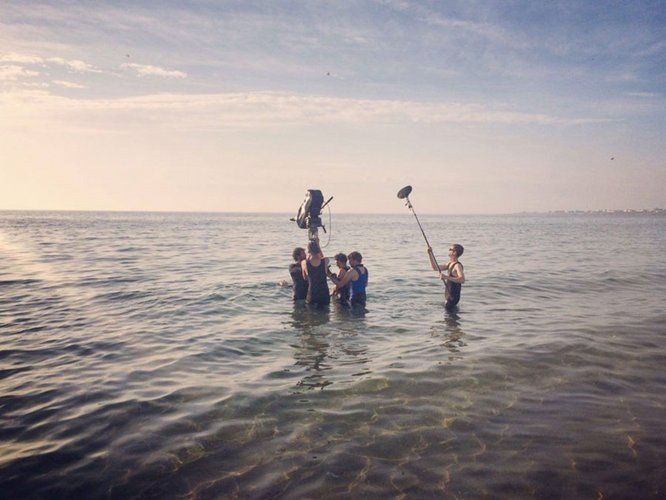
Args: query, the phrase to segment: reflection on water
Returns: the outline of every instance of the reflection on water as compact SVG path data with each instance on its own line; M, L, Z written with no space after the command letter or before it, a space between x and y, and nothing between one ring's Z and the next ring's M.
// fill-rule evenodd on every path
M319 326L327 324L330 320L329 308L314 307L301 303L295 303L292 315L293 320L292 325L298 333L298 344L294 346L294 357L296 361L295 366L304 368L307 375L300 379L297 386L309 389L322 389L333 382L326 379L324 372L332 368L327 362L329 344L326 339L328 333L318 330Z
M422 217L434 241L463 240L468 278L458 312L445 313L440 282L429 272L411 217L340 216L339 248L360 248L374 273L367 312L336 306L317 311L292 302L290 290L274 286L289 275L275 255L289 255L299 230L275 215L0 213L0 490L6 498L186 497L190 498L457 497L657 498L666 490L666 378L666 317L663 312L666 284L666 218L520 217ZM633 258L616 271L617 255L626 255L628 241ZM557 261L575 262L576 270L552 268ZM264 245L256 245L256 234L264 235Z
M367 348L362 341L365 330L365 311L338 304L332 305L328 308L313 307L303 303L296 303L293 308L291 325L298 335L298 342L293 344L294 352L295 366L304 370L304 376L298 381L297 386L307 389L323 389L332 384L336 378L340 378L339 372L343 373L353 367L355 371L350 376L360 376L371 372L362 367L371 361L367 356ZM332 327L326 326L332 321L336 324Z
M449 361L460 360L463 358L460 354L463 348L467 345L464 340L465 334L461 325L461 317L456 309L453 311L445 311L442 320L436 322L430 329L430 333L433 338L441 339L441 345L447 349L451 353L448 359Z
M291 315L292 319L292 325L294 329L302 331L306 333L312 333L316 328L329 322L330 320L330 306L326 306L322 307L309 305L302 301L296 301L293 307L293 311Z

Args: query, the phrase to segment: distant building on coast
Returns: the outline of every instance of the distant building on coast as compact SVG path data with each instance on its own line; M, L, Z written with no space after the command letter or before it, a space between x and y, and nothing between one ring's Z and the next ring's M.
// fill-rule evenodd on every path
M554 210L546 212L520 212L520 214L533 215L539 214L560 215L666 215L666 209L660 208L655 208L653 209L624 209L612 210L608 209L598 210Z
M546 212L550 214L585 215L666 215L666 209L660 208L656 208L652 209L625 209L611 210L607 209L599 210L557 210Z

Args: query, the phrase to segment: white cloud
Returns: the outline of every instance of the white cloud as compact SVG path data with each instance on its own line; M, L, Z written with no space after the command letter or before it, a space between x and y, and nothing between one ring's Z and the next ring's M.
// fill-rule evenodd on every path
M374 0L378 3L391 9L413 17L419 21L429 25L448 30L458 30L468 34L472 34L481 38L487 39L495 43L503 43L508 45L524 47L523 43L519 44L517 40L500 27L489 23L472 21L455 17L445 16L434 10L428 7L422 2L415 2L399 0Z
M16 65L5 65L0 67L0 81L14 81L20 78L39 76L39 72L25 69L24 67Z
M168 70L157 66L132 63L126 63L121 65L121 68L135 70L139 76L155 76L171 78L186 78L187 74L184 72L176 70Z
M76 59L67 59L60 57L43 57L30 54L22 54L14 52L0 54L0 62L28 65L53 66L61 66L73 72L82 73L103 73L102 70L84 61ZM187 74L181 71L166 69L158 66L133 63L126 63L121 65L121 68L133 70L141 77L148 76L154 76L168 78L186 78ZM13 64L12 67L18 67Z
M619 72L615 72L610 74L605 79L610 82L629 83L641 83L641 78L636 72L632 71L623 71Z
M52 83L58 86L59 86L72 89L81 89L86 88L86 86L78 83L61 80L53 80Z
M0 62L9 62L33 65L43 65L45 66L51 64L62 66L72 71L82 73L100 73L103 71L90 64L80 60L73 59L69 60L61 57L50 57L46 58L29 54L9 53L5 53L0 56Z
M10 62L26 64L38 64L43 63L44 59L40 57L36 56L14 53L8 53L0 55L0 62Z
M22 82L21 85L22 88L40 88L44 89L50 87L50 84L46 82Z
M265 127L322 124L358 125L463 123L468 124L507 124L571 125L609 121L597 118L561 117L489 107L481 104L359 99L290 94L277 92L257 92L210 94L158 94L116 99L78 99L54 94L47 91L16 91L0 93L0 111L7 116L20 117L40 117L40 123L50 121L80 127L114 128L146 125L165 127L215 130L227 128Z
M660 94L651 92L628 92L627 95L632 97L647 98L651 98L660 97Z
M46 60L47 61L56 64L61 65L67 68L72 71L83 73L101 73L102 71L87 63L83 61L79 60L67 60L60 57L53 57Z

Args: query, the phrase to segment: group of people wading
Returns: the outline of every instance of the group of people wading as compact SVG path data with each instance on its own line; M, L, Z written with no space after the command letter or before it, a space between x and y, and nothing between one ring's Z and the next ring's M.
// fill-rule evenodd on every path
M304 300L309 304L321 306L329 305L332 297L337 297L338 303L355 307L366 307L366 289L368 282L368 270L362 263L362 256L357 250L349 254L339 253L334 256L335 263L338 269L337 275L330 270L329 259L324 256L317 240L310 240L306 251L300 247L295 248L292 255L294 260L289 269L293 284L293 297L295 301ZM445 284L445 308L450 311L455 309L460 301L462 285L465 281L463 264L457 259L463 254L464 248L459 244L452 244L448 251L449 261L446 265L437 265L432 248L428 245L427 252L433 270L438 271L440 278ZM327 276L335 286L329 292Z
M362 263L362 255L355 250L347 255L343 253L336 254L334 258L338 273L331 272L329 259L324 256L317 240L311 240L307 247L307 252L301 247L295 248L292 255L295 262L290 265L289 271L293 282L293 300L304 300L309 304L320 306L330 305L331 297L336 297L339 304L355 307L364 308L366 303L366 289L368 282L368 270ZM327 278L335 285L330 291Z

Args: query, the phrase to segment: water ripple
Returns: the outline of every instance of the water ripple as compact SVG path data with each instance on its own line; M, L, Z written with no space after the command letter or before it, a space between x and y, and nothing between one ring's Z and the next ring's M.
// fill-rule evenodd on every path
M304 236L277 215L33 213L0 213L0 388L0 488L9 498L136 497L386 497L657 497L666 487L662 474L666 456L666 347L664 219L539 217L423 217L423 223L438 248L451 238L465 243L466 282L459 312L443 313L443 287L428 269L418 231L410 217L388 216L342 216L334 251L360 249L372 274L366 313L334 306L322 311L291 304L290 291L276 285L285 278L292 247ZM616 265L628 242L636 246L628 263Z

